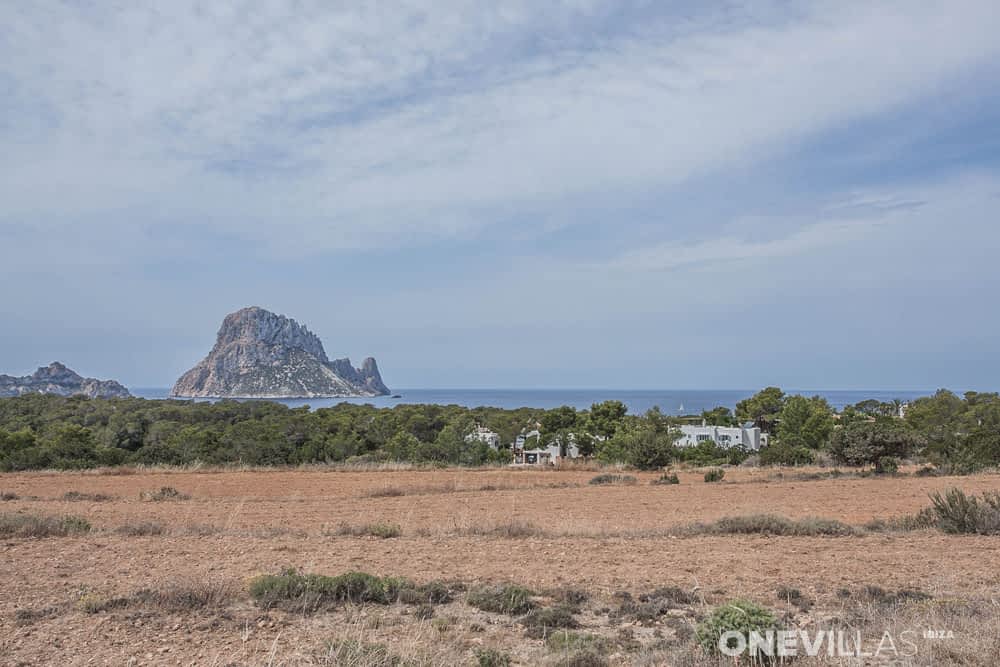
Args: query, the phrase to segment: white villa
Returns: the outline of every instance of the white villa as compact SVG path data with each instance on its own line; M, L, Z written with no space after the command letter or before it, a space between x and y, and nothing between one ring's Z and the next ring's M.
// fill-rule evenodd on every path
M464 438L466 442L480 441L493 449L498 449L501 441L500 435L481 425L477 425L474 431L469 434Z
M768 435L761 432L760 428L749 422L737 427L731 427L708 425L703 421L702 425L683 425L679 428L683 436L678 439L676 444L681 447L690 447L706 441L713 441L721 447L734 447L741 446L747 449L755 451L768 444Z
M513 466L533 465L542 465L555 464L564 459L570 459L579 457L579 451L574 439L573 434L569 434L565 458L561 454L561 447L559 443L553 443L545 447L536 447L532 449L525 449L525 445L533 438L536 445L540 439L540 433L537 429L518 435L513 446Z

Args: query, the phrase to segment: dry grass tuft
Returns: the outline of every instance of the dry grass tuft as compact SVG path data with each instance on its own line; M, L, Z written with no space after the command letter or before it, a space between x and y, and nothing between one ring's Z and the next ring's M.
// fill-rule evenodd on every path
M154 609L171 613L185 613L208 609L217 609L226 607L236 600L238 588L229 581L206 580L176 581L157 589L141 589L128 596L104 598L91 593L83 595L78 601L78 607L86 613L93 614L122 609Z
M38 621L54 617L60 614L61 611L59 607L52 606L38 609L17 609L14 615L15 625L20 626L26 626L31 625Z
M545 531L533 523L515 518L490 526L474 525L466 527L460 533L464 535L475 536L496 537L510 539L517 539L544 536Z

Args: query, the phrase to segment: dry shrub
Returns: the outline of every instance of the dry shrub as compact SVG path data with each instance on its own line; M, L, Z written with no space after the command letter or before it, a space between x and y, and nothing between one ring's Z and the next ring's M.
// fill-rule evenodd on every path
M629 618L645 624L655 622L662 616L672 609L682 608L697 603L699 599L695 595L687 592L675 586L659 588L639 596L637 601L629 592L619 592L614 596L619 602L619 608L612 614L616 618Z
M772 514L749 515L725 517L709 524L698 523L688 526L681 531L686 535L695 535L759 534L781 536L852 536L860 533L857 529L837 520L813 517L796 520Z
M475 650L475 655L478 667L509 667L512 663L511 657L507 654L496 649L479 648Z
M707 483L712 483L721 482L725 476L725 471L720 468L715 468L708 471L704 474L704 481Z
M652 485L676 485L680 483L679 479L676 473L666 473L657 478L653 479L650 483Z
M633 485L637 483L637 479L631 475L605 473L593 477L588 483L591 485Z
M610 664L607 658L590 649L576 652L570 655L559 659L553 663L554 667L606 667Z
M805 597L799 589L788 586L780 586L776 591L776 598L780 601L793 605L801 611L806 611L812 607L812 601Z
M466 535L507 538L514 539L534 537L545 535L545 531L533 523L516 518L491 526L480 526L476 525L465 528L462 533Z
M180 528L180 533L187 536L206 537L219 534L224 532L223 528L213 524L192 523L187 524Z
M164 525L156 522L146 521L148 522L129 523L118 527L115 531L116 534L129 537L154 536L164 535L167 531Z
M131 596L132 604L152 607L171 612L187 612L210 608L221 608L227 606L235 600L238 588L229 581L204 579L188 581L173 582L159 589L141 589Z
M68 491L62 496L62 500L69 501L104 502L114 500L114 496L101 493L91 493L75 491Z
M864 528L873 532L903 532L926 529L937 527L938 523L937 515L932 508L926 508L913 515L904 515L883 519L875 519L865 524Z
M48 516L28 514L0 514L0 537L36 538L57 537L62 537L90 533L92 526L85 518L75 516Z
M370 491L365 495L368 497L376 498L383 497L396 497L405 496L406 492L402 489L398 487L384 487Z
M547 637L552 630L565 629L575 629L580 625L574 614L574 610L565 606L558 606L550 608L536 609L529 612L520 622L526 629L526 635L530 638L538 639Z
M469 592L466 600L469 605L484 611L495 613L511 615L519 615L527 613L537 606L532 598L534 594L531 590L515 584L498 584L498 585L479 587Z
M440 582L434 582L418 585L405 579L392 577L379 577L363 572L350 572L337 576L329 576L300 573L294 570L288 570L276 575L264 575L254 578L250 583L250 595L259 606L266 609L274 607L305 613L332 608L343 603L368 603L385 605L397 602L420 605L446 603L452 601L452 588Z
M399 525L385 522L379 522L355 526L345 523L338 524L338 527L328 533L333 535L342 536L365 537L373 537L381 539L387 539L400 537L403 531Z
M968 495L957 488L951 488L943 494L937 492L931 493L932 507L937 517L938 528L944 532L954 534L969 534L992 535L1000 534L1000 492L985 492L980 496Z
M551 651L566 655L586 651L601 654L609 652L612 648L612 642L606 638L598 635L567 630L558 630L548 634L546 642L547 648Z
M86 613L93 614L122 609L157 609L164 612L179 613L226 607L236 599L237 587L228 581L206 580L193 580L173 582L156 589L146 588L138 590L127 596L104 598L92 593L83 595L78 601L78 607Z
M55 617L60 613L60 608L53 606L37 609L17 609L14 615L15 625L20 626L24 626L31 625L40 620Z
M173 487L165 486L157 490L140 492L140 499L144 501L151 501L155 502L187 500L190 499L190 495L182 493Z

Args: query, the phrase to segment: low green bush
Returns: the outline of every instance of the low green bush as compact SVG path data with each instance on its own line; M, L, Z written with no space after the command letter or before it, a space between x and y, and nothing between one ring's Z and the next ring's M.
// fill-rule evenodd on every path
M704 474L704 482L709 483L721 482L725 476L725 471L720 468L715 468L708 471Z
M414 605L430 605L450 602L453 598L452 587L437 581L421 584L416 584L404 578L392 577L379 577L363 572L350 572L337 576L305 574L290 569L275 575L262 575L251 580L249 587L250 595L259 606L266 609L276 607L294 611L311 612L345 603L391 604L397 602Z
M724 634L728 632L740 632L749 645L750 632L757 632L763 637L767 631L777 631L777 621L774 615L766 608L745 600L736 600L716 608L697 628L695 636L698 643L707 654L715 656L721 653L719 645ZM764 655L752 654L747 656L751 661L764 659ZM729 638L726 645L731 648L738 646L735 639ZM749 647L744 652L750 652Z
M604 473L593 477L589 482L590 485L633 485L637 483L637 480L634 476L628 475Z
M418 585L403 580L402 584L396 586L389 590L389 594L403 604L443 604L453 601L452 587L442 582L434 581Z
M876 461L875 470L876 474L894 475L898 473L899 467L899 459L891 456L883 456Z
M675 485L680 483L679 479L676 473L669 473L661 475L659 478L657 478L651 481L651 485Z
M509 667L512 663L511 657L507 654L499 650L486 648L480 648L475 651L476 660L479 667Z
M291 569L276 575L263 575L251 580L249 588L250 595L261 608L279 607L291 610L309 612L343 603L363 603L386 604L392 601L387 592L386 581L376 576L361 572L350 572L337 576L302 574Z
M521 623L526 629L527 636L531 638L544 638L554 629L574 629L579 627L579 623L576 618L572 609L564 606L557 606L549 608L534 609L521 619Z
M509 615L519 615L527 613L538 606L532 599L534 593L529 589L513 584L500 584L500 585L480 587L469 592L466 600L469 605L484 611Z
M335 535L361 537L375 537L381 539L388 539L400 537L402 534L402 528L397 524L385 522L377 522L358 526L353 526L346 523L341 523L334 532Z

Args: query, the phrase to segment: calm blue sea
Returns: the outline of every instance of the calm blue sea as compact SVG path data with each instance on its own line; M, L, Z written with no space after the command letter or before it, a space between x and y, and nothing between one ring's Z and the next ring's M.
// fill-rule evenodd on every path
M329 407L344 402L374 405L378 407L389 407L403 403L416 404L455 404L467 407L487 406L509 409L522 407L551 408L566 405L579 409L588 409L593 403L608 400L618 400L624 403L632 414L639 414L657 405L666 414L694 414L719 406L734 408L737 402L750 396L757 390L622 390L576 389L400 389L395 391L401 398L382 397L353 399L282 399L277 402L293 407L309 406L313 408ZM809 396L818 395L825 397L836 410L868 399L890 401L897 399L907 401L934 393L930 391L854 390L785 390L790 394L798 393ZM131 393L142 398L159 399L168 397L169 390L165 388L134 388Z

